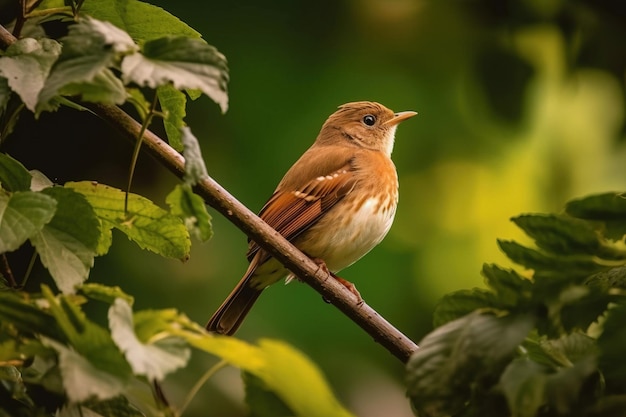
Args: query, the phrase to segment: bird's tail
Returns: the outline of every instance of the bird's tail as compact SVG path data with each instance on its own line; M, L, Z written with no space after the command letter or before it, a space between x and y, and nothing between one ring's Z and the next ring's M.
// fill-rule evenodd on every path
M249 311L263 290L263 288L257 288L253 287L250 279L250 274L246 274L210 319L206 325L206 329L211 332L227 335L233 335L239 327Z

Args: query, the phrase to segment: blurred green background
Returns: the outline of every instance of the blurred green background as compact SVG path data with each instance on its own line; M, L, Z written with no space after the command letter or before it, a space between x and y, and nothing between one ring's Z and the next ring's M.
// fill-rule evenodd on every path
M230 69L230 110L222 116L217 105L205 98L189 103L187 123L200 140L210 175L255 212L263 205L286 170L313 141L326 117L345 101L376 100L395 110L415 110L420 114L399 127L393 156L400 176L400 203L393 228L380 246L340 275L356 284L367 303L416 342L431 329L431 316L437 300L446 292L483 285L480 270L484 261L510 265L497 249L496 238L525 240L508 219L523 212L560 211L568 199L601 191L626 189L624 133L624 88L626 60L626 18L622 1L510 0L423 1L417 0L360 0L196 2L198 1L153 1L192 26L228 57ZM341 401L360 417L413 415L404 394L402 364L304 284L271 286L258 302L237 335L241 339L282 338L307 354L321 367ZM208 244L195 243L190 261L184 264L144 253L117 234L110 254L97 260L90 279L121 287L136 297L135 309L175 307L203 325L245 271L246 238L241 232L212 210L215 236ZM62 112L63 120L47 115L27 129L28 140L42 151L30 157L30 168L39 168L56 181L91 179L122 187L132 147L105 127L92 131L97 124L90 115ZM189 416L245 416L242 387L236 369L222 370L201 390L188 411ZM159 205L177 180L148 157L141 157L134 191L150 195ZM177 404L215 359L196 354L190 367L168 379L165 388ZM14 143L13 155L29 154ZM51 139L53 129L66 133Z

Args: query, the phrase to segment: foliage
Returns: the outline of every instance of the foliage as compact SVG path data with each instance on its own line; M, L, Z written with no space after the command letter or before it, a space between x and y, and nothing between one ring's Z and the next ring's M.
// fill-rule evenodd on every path
M186 99L206 94L225 112L228 106L227 88L228 72L225 57L187 25L160 8L137 1L109 0L74 2L66 8L61 2L45 1L30 13L47 16L46 21L68 22L66 35L60 38L22 38L10 45L0 60L0 113L3 117L1 141L10 134L20 113L28 110L37 116L65 106L85 111L84 103L131 104L146 128L155 117L161 117L171 145L186 157L185 179L164 198L170 210L162 208L144 196L87 180L56 185L39 171L30 170L8 155L0 152L0 255L30 245L50 274L58 291L40 282L37 291L24 291L25 280L16 280L9 267L3 267L0 306L0 415L110 416L177 415L185 411L167 403L158 384L175 371L186 366L193 350L217 356L222 361L206 373L210 376L226 362L245 371L250 407L270 414L279 409L293 416L347 416L351 415L338 403L318 369L306 357L282 342L262 339L256 346L233 338L213 336L175 310L132 310L134 298L119 288L86 282L96 257L107 254L113 243L113 228L142 248L168 258L187 260L193 237L204 242L212 236L211 219L202 200L191 188L207 174L198 142L184 122ZM105 308L106 318L93 313Z
M533 249L512 241L499 241L500 248L513 260L527 269L523 274L491 264L482 267L487 289L462 290L445 296L436 309L434 319L437 329L423 339L407 366L409 395L419 415L430 416L454 415L463 416L487 415L538 416L599 416L622 415L626 404L625 380L626 370L620 356L626 348L623 332L626 294L626 247L624 243L626 220L626 196L618 193L606 193L571 201L563 214L526 214L511 219L536 243Z
M235 338L208 335L204 329L174 309L133 311L134 297L119 288L86 281L97 257L106 255L113 244L114 229L142 248L164 257L186 261L193 238L205 241L212 236L211 220L201 199L192 188L207 173L198 143L185 122L187 100L205 94L225 112L228 107L227 84L229 77L225 56L203 40L198 32L162 9L136 0L42 1L30 13L45 19L27 18L25 28L51 22L68 25L63 37L25 37L10 45L0 57L0 146L11 133L23 111L39 116L63 106L86 111L86 103L132 106L144 128L160 117L170 145L186 156L186 178L165 197L166 210L144 196L86 180L58 185L4 153L0 153L0 254L31 247L48 271L57 289L39 282L34 290L24 290L25 280L16 280L8 267L3 267L0 294L0 415L106 416L183 415L186 406L168 405L158 383L188 364L192 352L212 355L220 361L205 374L209 378L225 364L241 368L251 415L346 416L351 415L336 399L315 364L284 342L264 339L254 345ZM621 415L626 405L623 325L626 315L624 300L626 249L626 197L611 192L570 202L562 214L521 215L512 220L536 242L532 249L513 241L499 241L500 249L526 270L520 272L490 264L483 267L486 287L460 291L444 296L434 314L435 331L425 337L407 365L407 390L417 415L580 416Z

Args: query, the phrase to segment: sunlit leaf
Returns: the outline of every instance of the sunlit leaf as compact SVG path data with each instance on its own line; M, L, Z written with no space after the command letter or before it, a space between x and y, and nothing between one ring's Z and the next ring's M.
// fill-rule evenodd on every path
M128 197L128 214L124 212L125 193L118 189L104 185L86 181L84 182L71 182L64 185L85 196L94 209L96 214L101 221L103 228L108 229L114 227L121 231L142 248L147 249L163 256L184 260L188 259L190 248L190 240L188 232L180 218L169 213L142 196L130 193Z
M0 253L10 252L17 249L30 238L43 229L45 225L51 221L55 214L57 209L57 201L53 198L41 193L27 191L25 192L16 192L10 195L0 194L0 237Z
M19 39L8 47L4 56L0 57L0 75L6 78L11 89L18 94L28 109L34 112L39 94L43 87L52 66L61 53L61 45L54 40L46 38L39 40L28 38Z
M168 143L177 151L183 151L183 145L181 129L185 126L184 119L186 115L186 97L184 93L176 89L170 84L162 85L157 88L157 93L160 105L162 110L166 115L163 121L166 134L168 139Z
M124 292L120 287L116 286L112 287L97 283L85 283L80 288L80 292L91 299L99 300L112 305L117 298L122 299L132 306L135 298Z
M251 417L264 417L291 416L295 414L275 393L271 391L262 379L248 372L244 372L242 377L244 382L246 402L251 410Z
M170 205L171 213L183 219L184 223L191 235L204 242L210 239L212 235L211 218L207 210L203 199L192 191L191 187L187 184L178 184L166 199L167 204Z
M133 82L139 85L154 88L171 83L179 90L188 89L199 89L219 105L224 113L228 106L227 84L228 80L228 70L225 57L214 47L206 43L202 40L184 37L164 37L147 42L143 45L142 54L137 53L125 57L122 63L122 77L126 84Z
M31 241L37 250L43 264L48 269L59 289L64 293L70 293L88 277L90 268L92 267L100 234L100 224L92 208L83 195L63 187L53 187L42 190L43 193L57 200L57 210L51 221L40 231L31 237Z
M0 186L5 190L14 192L17 191L26 191L30 190L31 180L31 175L25 167L18 161L6 154L0 152Z
M156 380L161 381L168 374L186 365L190 355L190 351L185 342L177 337L160 338L149 343L142 343L137 337L134 330L132 310L129 304L121 299L116 299L110 308L108 314L111 336L117 345L124 354L135 374L144 375L150 380Z

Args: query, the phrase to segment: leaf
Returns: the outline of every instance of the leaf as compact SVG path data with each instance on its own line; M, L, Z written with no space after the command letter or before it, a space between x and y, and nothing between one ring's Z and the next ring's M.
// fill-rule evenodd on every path
M538 409L546 403L546 394L545 392L547 368L536 363L526 358L517 358L509 364L500 377L499 385L503 392L512 416L521 417L536 417Z
M565 209L569 215L579 218L594 221L599 221L605 223L605 232L606 236L615 240L621 240L626 233L626 195L622 193L605 193L590 196L568 202Z
M85 88L89 84L93 84L87 92L87 97L103 102L120 104L125 100L120 91L121 82L112 80L115 78L108 68L113 66L122 55L133 52L138 49L130 37L112 24L85 17L75 24L70 25L68 35L61 39L63 46L62 53L52 69L43 89L40 94L36 112L56 109L53 99L56 95L66 93L74 94Z
M185 127L182 130L182 139L184 147L183 154L185 158L185 175L184 177L185 183L191 186L195 185L204 178L208 177L208 173L206 167L198 141L189 128Z
M58 340L64 340L61 331L54 318L49 314L45 312L41 308L12 292L0 292L0 318L2 323L10 323L23 333L36 333Z
M184 341L177 337L160 338L150 343L142 343L136 336L133 325L132 309L128 303L121 299L116 299L110 308L108 314L111 336L116 344L124 354L135 374L144 375L150 380L162 381L167 374L185 366L190 356L190 351Z
M104 68L99 73L95 74L93 78L87 82L72 82L64 86L60 91L61 94L69 96L80 96L83 101L94 102L112 105L115 104L121 104L125 102L127 98L127 93L123 84L119 78L117 78L111 70Z
M4 56L0 57L0 75L6 78L11 89L18 94L28 109L34 112L39 94L43 87L52 66L61 53L61 45L52 39L44 38L39 41L31 38L19 39L8 47Z
M438 327L464 316L477 310L485 310L495 307L498 302L493 292L480 288L474 288L469 290L460 290L444 295L441 300L437 303L433 316L433 326Z
M531 281L521 276L513 270L500 268L496 265L490 265L483 265L482 273L486 280L487 285L493 289L497 296L497 301L498 305L511 308L518 307L523 304L531 298L533 287Z
M139 85L153 88L171 83L177 89L199 89L217 103L221 108L222 112L226 112L228 105L227 87L228 77L228 70L225 57L214 47L206 43L202 40L184 37L173 37L169 36L149 41L143 45L142 54L138 53L125 57L121 65L123 81L127 84L133 82Z
M0 152L0 185L4 189L11 192L22 191L26 191L30 190L31 182L31 175L25 167L18 161L6 154Z
M44 266L48 269L59 289L64 293L72 293L77 285L81 284L88 277L90 268L92 267L100 234L100 225L92 207L82 195L70 189L61 187L45 188L40 192L53 198L57 201L57 210L51 221L40 231L31 237L31 242L36 249Z
M459 412L470 398L472 390L481 390L477 385L482 381L487 381L499 375L506 363L534 325L533 319L526 315L512 315L501 317L475 312L437 328L419 343L420 348L412 355L407 364L407 380L408 394L417 410L436 415Z
M125 381L117 376L95 367L89 360L72 349L50 339L44 338L42 340L45 345L54 349L58 353L59 368L61 372L62 380L65 393L70 401L76 403L85 401L94 397L103 400L115 397L124 393L125 389Z
M181 185L177 185L171 193L167 196L166 201L170 208L172 214L182 218L184 223L191 235L203 242L209 240L212 236L211 216L209 214L203 199L192 191L191 187L186 184Z
M244 372L242 376L244 382L246 402L250 410L250 417L266 417L289 416L295 415L293 411L287 407L285 403L274 393L268 389L267 385L259 378L248 372Z
M157 88L157 94L161 108L165 112L164 125L169 144L176 150L180 152L184 149L181 130L185 125L184 118L186 115L186 97L184 93L176 89L170 84L162 85Z
M109 22L128 33L134 39L140 41L146 41L169 35L198 38L202 35L177 18L161 8L150 4L134 0L114 0L110 1L86 1L80 11L97 19Z
M86 197L100 220L104 229L116 228L125 234L142 248L147 249L163 256L185 260L189 257L190 241L189 234L181 219L165 211L144 197L129 192L128 199L128 217L124 211L125 192L106 185L85 181L83 182L69 182L64 185L76 191Z
M1 117L4 113L11 97L12 91L10 87L7 79L0 76L0 115ZM5 133L6 131L5 136L9 134L12 129L5 127L4 129Z
M601 246L598 236L591 226L586 222L579 219L561 215L551 214L545 215L524 215L513 218L512 221L534 239L538 247L550 252L558 254L584 254L593 255L597 253Z
M85 283L80 288L80 292L91 299L102 301L108 304L113 304L116 299L122 299L132 306L134 301L134 297L126 293L117 286L112 287L97 283Z
M626 333L624 330L624 323L626 323L626 304L622 303L608 310L606 320L602 326L602 333L598 338L599 360L599 366L603 373L609 383L613 383L622 384L626 383L626 361L624 361L624 352L626 352Z
M332 393L319 369L307 358L299 352L282 342L265 339L259 341L258 347L231 337L187 332L178 333L194 347L217 356L237 367L252 374L261 380L269 390L275 393L286 406L294 412L295 416L310 417L329 417L350 416L351 414L341 406Z
M0 237L0 253L11 252L18 248L30 238L43 229L46 224L50 222L53 218L57 209L57 201L53 198L41 193L27 191L25 192L16 192L11 195L0 194Z

